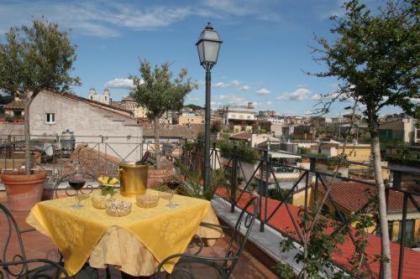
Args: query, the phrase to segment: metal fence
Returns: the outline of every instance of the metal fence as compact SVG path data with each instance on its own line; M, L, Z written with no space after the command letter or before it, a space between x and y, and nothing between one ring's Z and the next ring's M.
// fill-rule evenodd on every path
M304 185L298 190L304 192L303 212L314 209L313 205L310 205L310 197L309 188L313 189L313 194L317 195L320 190L325 193L324 197L334 208L339 213L339 205L329 193L331 182L335 183L344 182L356 182L376 189L376 183L352 177L342 177L334 173L324 172L317 170L317 158L310 158L310 168L304 168L292 165L280 164L283 168L296 170L300 173L299 178L295 180L292 187L288 189L284 197L272 211L268 213L269 188L274 186L276 190L282 189L282 182L277 179L271 158L269 154L268 150L261 150L261 157L256 166L250 178L241 183L237 182L239 177L245 177L244 169L236 151L231 158L223 158L214 144L211 153L211 165L213 170L220 168L224 169L230 192L230 196L228 200L231 205L231 212L234 212L237 203L245 193L257 195L260 212L256 215L260 222L260 231L264 232L266 226L269 226L276 230L276 228L270 225L269 221L277 217L276 214L283 206L292 221L295 230L298 236L297 242L303 241L304 233L298 223L295 216L291 214L290 205L287 201L297 192L298 187ZM408 207L409 201L419 213L420 212L419 193L409 191L401 188L401 175L405 175L398 172L399 179L394 179L392 184L386 186L387 205L389 205L389 197L391 192L399 192L402 196L401 221L399 242L400 246L398 268L398 279L403 278L404 270L404 261L405 249L407 242L406 235ZM202 154L197 150L188 150L183 154L182 162L192 169L200 170L203 166L202 159ZM352 225L350 220L341 220L341 228ZM370 200L359 209L363 210L369 207L374 201ZM353 236L349 231L348 235L354 246L356 241ZM317 196L313 199L317 202ZM376 231L379 237L380 232Z
M87 147L91 150L90 159L95 160L99 163L101 158L105 158L116 161L137 161L141 159L145 151L153 147L153 144L145 143L141 137L104 136L100 135L75 135L73 139L74 143L72 148L68 148L68 142L64 144L64 139L59 136L31 135L31 152L39 155L32 158L34 164L43 167L48 166L53 168L58 167L57 160L70 157L74 150L83 146ZM4 136L0 138L0 169L5 170L11 170L19 168L23 163L25 146L23 136ZM100 172L101 164L96 164L97 172Z

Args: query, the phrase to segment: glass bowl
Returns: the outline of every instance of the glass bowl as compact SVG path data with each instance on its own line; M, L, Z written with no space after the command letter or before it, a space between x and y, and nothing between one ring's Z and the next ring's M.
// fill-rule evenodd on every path
M157 206L159 201L159 195L157 194L151 194L147 193L145 194L136 196L137 205L142 208L152 208Z
M93 207L99 209L105 209L106 207L106 202L111 199L111 195L103 195L99 193L98 193L91 196L91 202Z
M118 217L126 216L126 215L130 214L132 206L132 203L127 201L121 200L111 199L106 201L106 213L111 216Z

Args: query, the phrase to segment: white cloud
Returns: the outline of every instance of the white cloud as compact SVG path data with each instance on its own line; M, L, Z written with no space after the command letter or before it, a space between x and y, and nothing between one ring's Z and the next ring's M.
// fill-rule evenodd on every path
M192 17L213 18L217 19L229 16L251 16L262 19L263 15L268 20L275 17L275 13L271 14L269 5L260 5L257 0L235 1L220 0L216 1L210 0L176 5L170 2L163 4L150 4L146 7L143 1L123 3L116 1L104 1L92 2L78 0L72 1L53 1L35 0L30 2L24 1L0 1L0 34L8 31L11 26L19 26L29 24L33 18L40 18L44 17L48 20L58 23L64 29L70 29L76 33L90 36L105 37L116 37L120 35L122 27L134 30L148 30L165 27Z
M271 93L268 89L264 88L261 88L259 89L255 92L259 95L269 95Z
M243 97L239 95L233 94L223 94L214 97L215 101L221 104L226 105L244 105L248 103L249 101Z
M214 15L229 15L234 16L241 17L248 16L246 17L252 16L257 19L261 20L270 21L277 21L281 18L278 13L274 12L276 9L268 2L257 0L206 0L204 5L206 9L212 9Z
M296 91L290 92L285 92L278 96L277 99L282 100L298 101L302 101L309 98L311 94L311 92L308 88L302 87L300 87L295 90Z
M58 23L63 29L70 29L80 34L92 36L105 37L114 37L118 36L120 32L119 28L124 27L137 30L148 30L167 26L180 21L193 14L193 12L190 7L181 7L159 6L144 8L132 5L115 2L102 2L98 3L86 2L54 2L34 1L27 3L17 1L13 2L0 3L0 32L3 33L8 30L11 26L19 26L25 24L29 24L32 19L44 17L48 20Z
M247 85L241 83L241 82L237 80L233 80L229 82L219 82L215 83L214 87L217 88L231 88L238 89L242 91L246 91L250 89L251 88Z
M116 78L114 79L109 81L105 83L105 87L112 88L116 88L129 89L134 88L133 80L126 78Z
M420 98L410 98L410 101L415 104L420 104Z
M311 99L314 100L319 100L323 97L319 94L316 94L312 96Z

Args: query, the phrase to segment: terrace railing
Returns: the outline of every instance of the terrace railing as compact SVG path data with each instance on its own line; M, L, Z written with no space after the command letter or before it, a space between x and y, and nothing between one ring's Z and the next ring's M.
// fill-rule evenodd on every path
M108 174L110 167L113 167L121 161L137 161L141 159L145 151L152 149L154 145L143 141L142 137L105 136L99 135L75 135L73 139L74 143L72 147L68 147L69 143L59 136L31 135L31 149L39 154L42 154L42 158L48 160L41 163L33 162L42 167L59 167L56 163L56 159L67 158L72 154L72 160L77 160L79 156L90 162L92 175ZM20 167L24 159L23 155L23 151L25 147L22 136L6 136L0 138L0 164L4 167L0 167L1 171L16 169ZM82 146L89 150L88 154L77 153L73 151L80 151Z
M230 195L228 201L231 206L231 212L234 212L237 203L246 192L258 196L258 202L260 211L257 217L260 222L260 232L264 232L266 225L276 230L276 228L270 225L270 221L279 217L277 214L283 206L291 220L296 233L298 237L297 241L302 243L305 237L305 232L299 224L300 220L297 220L295 215L292 214L291 206L288 202L298 190L304 193L303 212L307 212L311 210L321 211L323 209L310 204L310 189L313 189L313 200L315 203L320 200L322 204L328 201L332 206L336 212L341 212L339 204L331 194L331 183L344 182L356 182L376 190L376 184L372 181L350 177L342 177L336 172L329 173L317 170L318 158L309 158L310 162L310 168L305 168L277 162L276 167L282 167L289 170L294 170L299 172L299 176L290 189L286 190L283 197L274 209L268 210L268 204L269 196L268 191L270 185L280 192L282 182L277 179L272 159L269 154L268 150L261 150L261 157L256 166L249 179L242 183L238 183L238 177L245 178L243 163L238 159L240 158L235 151L231 158L222 158L219 150L214 145L211 151L211 165L212 169L224 168L224 170L230 191ZM401 173L398 173L399 179L394 179L392 184L386 185L387 201L388 206L390 192L399 192L399 198L402 194L401 222L399 242L400 246L398 264L398 279L403 278L404 270L404 259L407 242L407 236L406 232L407 224L408 206L409 202L413 205L416 211L420 213L419 193L405 190L401 188L399 184L401 181ZM201 169L203 165L200 161L202 157L199 151L187 151L182 158L182 161L192 169L197 168ZM339 231L344 228L352 225L350 219L340 218L341 225L335 231ZM364 205L360 207L357 213L367 209L375 200L369 199ZM356 245L354 235L349 231L348 236L355 247ZM316 197L322 192L323 196ZM348 165L352 162L344 162ZM376 232L380 234L377 227Z

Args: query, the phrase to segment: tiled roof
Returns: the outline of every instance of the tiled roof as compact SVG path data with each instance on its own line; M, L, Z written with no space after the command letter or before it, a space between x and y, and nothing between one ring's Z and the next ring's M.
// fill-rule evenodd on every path
M230 136L230 139L243 140L247 140L247 141L251 140L252 136L252 134L251 133L241 132L243 133L238 133Z
M274 214L272 218L268 221L268 225L274 228L283 234L299 242L298 234L293 224L294 221L298 223L302 221L299 212L301 208L287 203L289 211L286 208L284 203ZM365 251L368 258L369 267L373 273L373 278L379 278L380 264L376 259L381 253L381 238L370 233L367 240L367 246ZM344 240L343 244L338 245L336 251L333 255L333 260L336 265L348 271L353 267L348 263L355 252L354 244L348 234ZM404 248L405 253L404 258L403 274L405 279L417 279L420 272L420 253L408 248ZM399 255L400 245L391 241L391 251L392 277L397 278L398 271ZM271 215L280 203L278 200L267 198L267 216ZM250 193L243 193L242 197L237 203L238 207L243 207L250 198ZM224 198L228 198L228 194L225 188L219 188L216 193ZM265 212L265 200L263 197L261 212ZM351 229L353 236L355 235L355 230ZM333 230L327 229L327 233Z
M19 100L13 100L13 101L9 103L4 106L5 109L19 109L23 110L24 109L24 105L23 101Z
M361 208L373 197L377 194L377 188L374 186L360 183L352 182L339 182L331 185L331 190L330 194L334 201L336 202L342 207L350 211L350 212L354 212ZM388 197L388 213L394 213L401 212L403 207L403 193L395 191L390 190ZM415 206L409 199L407 208L409 212L412 211L417 211ZM413 197L420 206L420 196L413 196ZM324 191L323 187L319 187L320 191Z
M160 138L172 138L189 139L193 139L197 138L198 134L203 131L205 125L201 124L192 124L188 126L186 125L171 125L168 127L161 126L159 130L159 134ZM154 132L153 127L149 126L144 126L143 129L143 137L145 138L149 138L154 137Z
M97 107L101 107L126 116L131 116L132 112L128 110L122 108L118 106L110 105L100 102L82 97L75 94L65 93L55 93L62 96L79 101L84 102Z

